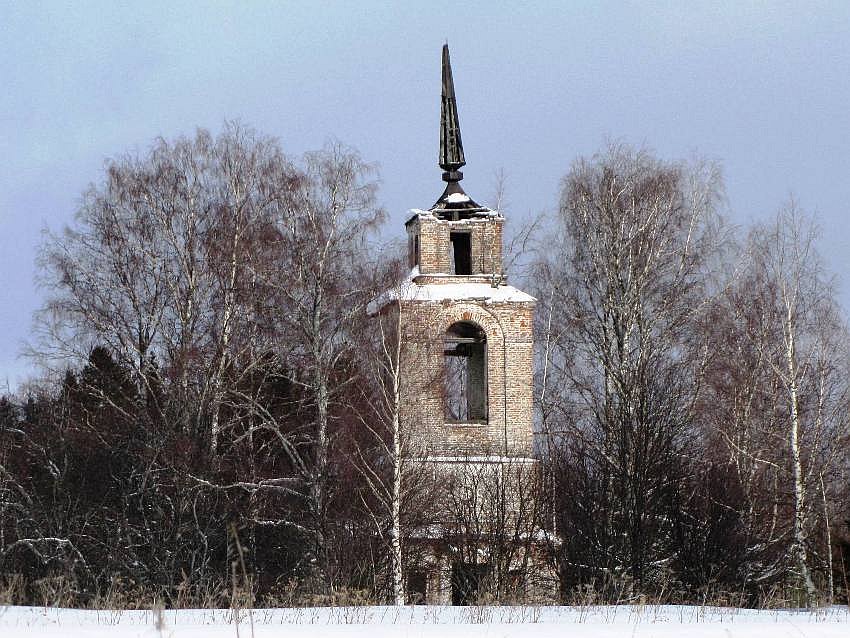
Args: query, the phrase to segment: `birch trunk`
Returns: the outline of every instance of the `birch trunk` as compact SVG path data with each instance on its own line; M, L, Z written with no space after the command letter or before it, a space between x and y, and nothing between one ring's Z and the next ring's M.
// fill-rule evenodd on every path
M816 593L807 562L806 538L806 515L805 510L806 490L803 475L800 444L799 393L795 355L795 330L792 304L788 303L786 317L786 370L788 377L789 401L789 444L792 468L794 519L791 552L799 573L800 582L804 589L807 605L811 603Z
M402 450L399 415L399 382L400 338L396 338L395 363L392 384L393 411L392 418L393 449L392 460L393 473L391 503L391 555L394 605L406 605L403 571L401 536L401 501L402 479Z

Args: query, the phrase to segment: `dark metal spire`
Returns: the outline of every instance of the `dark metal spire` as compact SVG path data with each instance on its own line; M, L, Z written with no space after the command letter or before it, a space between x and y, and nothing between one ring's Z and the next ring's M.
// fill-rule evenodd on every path
M458 170L466 164L463 149L450 61L448 44L446 43L442 50L442 91L441 114L440 144L439 165L444 171L443 180L447 182L458 182L463 178L463 174Z
M435 214L448 219L463 219L489 211L472 200L464 191L459 182L463 179L463 173L459 170L465 163L449 54L448 44L444 44L442 52L442 90L439 164L443 171L442 178L447 184L443 193L431 209Z

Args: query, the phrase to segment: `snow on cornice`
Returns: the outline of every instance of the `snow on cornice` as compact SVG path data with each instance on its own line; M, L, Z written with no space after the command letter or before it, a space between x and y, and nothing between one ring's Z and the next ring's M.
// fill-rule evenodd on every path
M445 224L464 224L480 222L493 219L505 219L500 212L489 209L484 209L475 212L473 216L457 221L444 219L438 216L432 210L411 209L408 211L410 216L404 225L410 224L414 219L423 218L436 221Z
M506 285L494 286L490 283L457 281L449 278L446 282L420 284L415 281L420 275L418 267L414 267L405 279L392 289L386 291L367 305L368 314L375 314L387 304L397 300L413 302L440 303L450 301L468 301L487 304L508 302L513 303L521 302L530 303L536 302L536 298L512 286Z
M465 455L467 456L434 456L412 457L411 460L415 462L426 463L489 463L508 464L512 463L521 464L535 464L540 461L532 457L522 456L487 455L473 456Z

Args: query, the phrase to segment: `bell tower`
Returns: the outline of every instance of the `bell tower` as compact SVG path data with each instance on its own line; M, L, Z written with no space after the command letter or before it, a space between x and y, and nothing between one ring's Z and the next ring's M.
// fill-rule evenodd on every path
M474 201L461 186L465 161L448 47L442 50L442 87L439 164L446 187L435 203L427 210L413 209L407 223L409 275L396 291L383 297L379 306L397 312L401 350L399 365L399 427L410 444L407 454L409 464L417 468L415 474L433 482L428 523L413 532L409 544L419 563L409 566L406 579L411 597L433 603L462 603L480 600L494 575L491 541L497 517L503 524L517 515L517 490L529 495L539 473L533 454L532 387L534 298L507 283L502 264L504 215ZM528 566L530 546L516 547L535 535L531 527L518 536L517 525L508 543L516 553L515 559ZM477 520L472 527L464 517ZM500 494L498 503L491 495Z
M444 45L442 56L442 91L439 163L446 186L442 194L429 210L414 210L406 223L411 273L399 301L402 331L407 346L402 364L402 425L415 433L431 457L486 456L530 456L532 451L532 323L535 298L507 284L502 268L502 242L504 219L501 213L478 204L462 190L462 168L465 164L448 45Z

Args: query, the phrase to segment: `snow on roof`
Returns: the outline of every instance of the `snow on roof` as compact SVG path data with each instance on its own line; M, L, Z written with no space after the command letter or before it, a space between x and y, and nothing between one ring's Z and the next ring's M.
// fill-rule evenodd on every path
M489 303L510 302L535 302L534 297L510 285L500 285L494 288L490 283L471 282L449 283L435 283L420 285L412 282L403 289L401 299L409 301L422 301L437 302L453 300L477 300Z
M374 314L387 304L395 300L410 301L418 301L436 303L447 301L477 301L486 304L508 302L536 302L534 297L512 286L506 285L493 286L489 283L477 282L460 282L417 284L415 279L420 273L416 266L398 286L385 292L368 304L367 309L368 314Z
M462 193L452 193L444 199L449 203L461 203L470 201L470 198L466 195Z
M408 211L410 216L404 225L410 224L415 218L423 218L434 219L440 222L449 224L458 223L451 220L447 220L435 215L434 211L417 209L413 208ZM480 210L476 210L473 216L458 221L465 223L481 221L488 219L504 217L500 212L486 208ZM465 197L464 195L452 194L445 200L451 203L462 203L461 200L451 200L450 198L457 196L461 197Z
M508 456L492 455L468 456L433 456L415 457L411 460L424 463L462 463L467 464L471 463L528 464L533 464L539 462L535 458L524 456Z
M418 526L411 529L408 533L409 537L418 540L445 540L459 536L465 536L486 535L486 532L480 531L476 532L468 527L468 521L449 522ZM561 545L561 539L552 532L539 528L531 533L525 532L516 532L514 536L515 540L530 540L538 542L553 542L557 545ZM485 548L479 548L478 552L486 552Z

